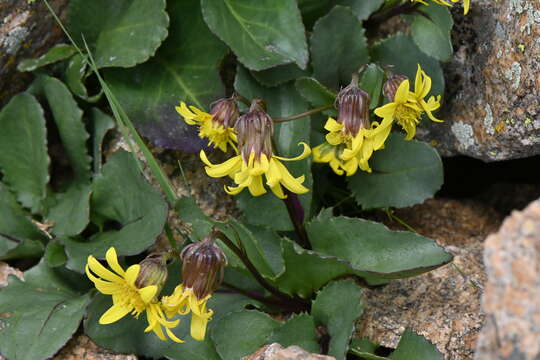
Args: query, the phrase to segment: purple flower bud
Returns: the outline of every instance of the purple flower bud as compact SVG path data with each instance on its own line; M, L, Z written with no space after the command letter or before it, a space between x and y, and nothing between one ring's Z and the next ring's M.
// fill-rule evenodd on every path
M358 87L357 78L353 78L350 84L339 92L336 99L338 106L338 117L337 121L344 125L344 131L347 135L356 136L361 128L365 128L370 129L369 112L370 98L368 93Z
M211 105L211 109L210 113L212 116L212 120L214 123L214 125L220 125L226 128L230 128L234 127L239 116L239 112L234 95L233 97L220 99L215 102Z
M404 75L400 74L394 74L389 77L389 79L384 83L383 88L383 93L385 97L391 101L394 101L395 95L397 91L397 90L403 81L408 80L408 77Z
M265 154L269 160L273 153L272 148L273 122L271 118L266 112L261 99L253 99L250 107L249 112L239 117L235 127L237 135L239 152L247 164L251 153L255 153L255 160L259 159L261 154Z

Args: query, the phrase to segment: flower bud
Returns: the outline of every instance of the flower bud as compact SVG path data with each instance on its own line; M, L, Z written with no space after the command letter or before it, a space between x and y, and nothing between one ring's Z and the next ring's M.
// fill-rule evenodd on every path
M184 248L180 255L183 262L182 273L184 287L192 289L198 299L202 299L215 290L219 285L223 279L223 274L224 268L227 264L226 256L220 248L214 244L214 237L210 235L199 242L188 245Z
M220 99L215 102L211 105L211 111L212 119L215 125L220 125L226 128L233 128L239 116L239 111L234 96L233 97Z
M397 90L403 81L408 80L407 76L400 74L392 74L384 84L383 87L383 95L388 99L391 101L394 101L395 95L397 91Z
M240 153L247 164L251 153L255 153L255 160L259 159L260 155L264 154L270 159L272 155L272 145L273 123L271 118L264 109L263 102L261 99L253 99L250 107L249 112L239 117L235 127L237 133L238 145Z
M158 295L167 278L168 274L166 263L168 258L168 254L160 254L151 254L143 260L140 264L140 271L135 281L135 286L140 289L151 285L158 285Z
M344 125L344 131L347 135L356 136L361 128L365 128L370 129L369 114L370 98L368 93L358 87L358 81L356 75L349 85L340 91L337 96L336 101L338 105L338 117L337 121Z

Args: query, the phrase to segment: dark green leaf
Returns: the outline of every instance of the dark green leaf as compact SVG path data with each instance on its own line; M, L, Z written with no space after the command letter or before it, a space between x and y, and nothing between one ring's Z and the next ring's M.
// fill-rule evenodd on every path
M64 44L58 44L50 49L50 50L39 58L22 60L17 66L17 70L22 71L32 71L40 67L42 67L70 57L77 52L73 46Z
M331 8L334 4L335 0L298 0L298 5L300 9L305 26L306 26L307 30L311 30L313 26L317 19L326 14Z
M71 337L78 327L79 323L85 312L86 305L90 299L88 294L82 296L71 290L54 270L48 267L45 261L41 263L25 273L25 282L13 277L8 286L0 291L0 329L0 346L3 355L12 360L39 360L48 358L55 354Z
M453 257L432 240L412 232L392 231L382 224L356 218L336 217L329 220L321 220L315 217L306 227L307 232L314 250L320 253L338 257L350 263L353 268L383 278L399 278L417 275L439 267L451 261Z
M82 232L89 222L90 210L90 185L80 185L74 184L64 193L56 194L56 204L50 208L47 219L54 224L52 231L57 235L73 236Z
M89 137L82 120L82 111L78 106L70 92L62 82L55 78L43 75L36 79L30 90L34 94L46 98L53 115L61 139L75 176L76 183L85 183L89 182L91 176L90 165L91 158L88 156L86 142Z
M260 83L265 86L272 87L280 85L287 82L295 79L301 76L307 76L307 71L302 70L295 64L288 64L271 68L266 70L260 71L251 71L251 73L256 80Z
M304 28L297 5L295 0L282 0L278 2L271 0L260 0L255 4L249 1L241 0L201 0L204 18L210 29L228 45L237 56L239 61L251 70L263 70L279 65L295 62L301 69L305 69L308 61L308 54Z
M373 173L360 172L349 179L349 187L355 196L357 202L365 208L406 207L421 203L428 198L432 197L439 190L443 183L443 171L442 162L438 153L434 148L425 143L417 141L405 141L403 135L397 134L391 134L385 144L385 148L374 153L370 161Z
M328 354L335 357L338 360L344 360L346 355L350 340L355 328L355 321L359 318L363 311L362 290L354 281L349 279L332 282L319 292L312 306L312 314L317 324L325 326L330 337L329 350Z
M362 21L368 19L370 15L379 9L384 2L384 0L337 0L336 3L337 4L349 7L356 16L357 16L358 20Z
M4 185L0 183L0 257L1 257L21 244L17 240L25 241L25 239L44 240L44 236L34 224L30 220L30 215L26 213L16 201L14 197ZM9 236L11 238L3 237L1 234Z
M280 324L275 320L266 314L258 311L243 310L243 311L232 313L224 317L216 323L211 332L211 336L213 341L216 346L217 351L223 360L237 360L256 351L262 346L266 344L266 340L272 332L279 328Z
M255 238L262 249L266 260L272 269L274 274L281 274L284 269L284 261L280 246L281 238L273 229L265 227L259 226L248 226L249 230L253 233Z
M435 96L444 94L444 79L440 63L436 60L423 53L416 45L410 37L402 34L398 34L390 37L372 47L371 50L372 60L379 62L383 65L394 65L393 72L403 74L407 76L414 82L418 63L422 68L432 79L432 88L430 94Z
M42 256L45 248L41 241L28 239L23 239L15 248L11 248L0 257L0 261L5 261L14 259L25 258L38 258ZM6 241L6 238L0 234L0 242Z
M15 96L9 102L0 112L0 162L0 170L3 174L3 181L17 194L17 199L24 207L31 208L33 212L40 210L42 201L46 194L46 185L49 181L48 168L50 160L47 153L45 120L41 106L32 95L23 93Z
M253 225L263 226L267 226L280 231L286 231L293 230L293 225L290 219L285 205L282 200L276 198L274 194L270 193L257 197L253 197L249 192L245 191L236 196L236 202L239 209L242 210L247 222ZM265 213L271 215L264 215L259 212L255 211L257 209L265 209Z
M304 77L296 80L295 85L297 90L304 99L310 103L313 107L319 107L329 105L333 105L337 94L327 88L323 85L319 83L316 79L309 77ZM323 112L323 113L329 116L337 116L337 111L333 108L330 109Z
M260 98L266 101L269 114L274 118L285 117L298 114L308 110L308 105L297 92L291 82L279 87L269 89L259 85L244 68L239 67L235 81L235 88L238 93L249 99ZM243 209L248 222L257 225L265 225L277 230L292 230L292 223L287 222L288 214L282 200L271 194L266 194L265 205L274 211L271 217L259 217L260 197L239 198L239 207ZM302 149L298 142L305 142L309 144L310 118L307 117L274 125L274 138L278 148L277 151L280 156L289 157L294 157L299 155ZM305 160L284 163L294 177L305 175L306 179L303 185L310 189L312 182L310 167L311 160L308 156ZM299 196L307 217L311 205L312 193L307 193Z
M117 0L113 1L99 0L88 2L81 0L70 1L68 30L74 37L80 46L84 48L82 39L83 35L89 45L98 67L131 67L143 62L153 55L167 35L168 17L165 11L165 0L148 1L144 0Z
M140 132L160 147L180 149L198 152L205 142L197 137L195 127L187 125L177 113L174 106L180 101L184 101L203 110L207 110L210 103L223 95L224 90L219 77L219 65L226 52L226 48L208 29L202 18L198 0L169 1L168 12L171 17L169 36L154 57L148 62L133 69L126 70L116 69L105 72L105 78L110 84L114 93Z
M119 255L131 255L140 253L150 246L161 232L165 223L167 215L167 205L159 193L147 183L138 168L132 154L119 150L111 156L103 168L103 173L95 179L92 188L91 206L95 214L115 224L121 228L116 231L112 230L98 233L91 237L89 241L78 241L71 239L65 240L66 252L69 258L68 268L82 272L86 263L87 256L91 254L102 259L109 247L114 246Z
M64 76L64 80L66 84L73 93L77 96L89 102L94 102L98 101L103 93L101 90L97 95L89 96L84 82L87 76L86 70L88 65L86 56L84 56L77 54L71 58L67 66Z
M384 75L384 71L380 67L375 64L369 64L364 71L359 82L359 87L367 92L370 96L370 109L374 109L379 105L381 98Z
M407 328L401 338L396 349L389 357L389 359L396 360L409 360L413 358L425 360L442 360L443 358L442 354L437 349L434 345L429 342L422 336L416 334Z
M308 352L317 353L321 350L317 341L316 329L314 319L309 315L305 313L302 313L297 315L293 315L287 322L273 332L267 340L266 343L268 344L276 342L285 347L295 345L299 346Z
M211 230L214 223L210 218L203 213L193 197L181 197L175 207L177 213L183 221L191 225L190 229L192 234L192 240L196 241L201 239L208 235Z
M452 16L448 8L444 6L432 6L424 5L417 9L421 12L411 15L407 15L406 18L411 24L411 30L412 38L420 50L430 56L442 61L449 60L453 53L451 38L451 31L453 24Z
M97 108L92 108L90 112L91 121L93 125L93 147L94 173L98 174L101 173L102 161L102 146L103 140L105 136L108 131L114 128L115 124L114 120L109 116Z
M314 75L320 82L331 88L338 89L340 85L348 84L351 80L351 74L369 61L369 57L366 39L364 35L364 30L361 23L348 7L336 6L325 16L317 21L314 27L310 42Z
M56 267L64 265L67 261L67 257L64 250L64 246L60 242L55 239L49 242L46 247L44 256L48 266L52 267Z

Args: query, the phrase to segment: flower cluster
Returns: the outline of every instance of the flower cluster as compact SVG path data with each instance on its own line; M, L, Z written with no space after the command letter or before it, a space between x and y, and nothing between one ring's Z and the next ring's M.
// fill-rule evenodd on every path
M452 4L448 2L450 1L453 3L455 3L459 1L460 0L430 0L440 5L448 6L452 6ZM466 15L468 12L470 8L470 0L463 0L464 6L464 14ZM425 0L412 0L411 1L416 2L423 3L421 4L428 5Z
M183 262L182 274L185 281L176 288L171 296L165 296L158 300L161 290L167 278L166 255L151 255L139 264L131 265L126 271L119 265L116 251L112 246L106 253L106 260L111 270L108 269L92 256L87 257L86 273L88 277L94 284L97 290L103 294L112 296L112 305L99 319L100 324L111 324L130 314L137 318L144 312L148 325L144 332L154 332L159 339L165 341L167 336L174 341L179 343L184 342L171 331L180 323L180 319L173 319L178 315L188 315L191 311L191 335L195 340L204 341L207 323L214 312L207 309L207 302L210 298L212 293L222 280L223 269L227 262L225 256L219 247L213 244L213 237L208 237L201 241L187 246L181 254Z

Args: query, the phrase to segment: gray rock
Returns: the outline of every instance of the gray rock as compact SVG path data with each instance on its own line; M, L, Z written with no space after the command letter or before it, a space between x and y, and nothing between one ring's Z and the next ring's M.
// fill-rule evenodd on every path
M494 359L507 360L513 359L532 360L540 360L540 199L532 203L522 212L515 212L505 220L498 233L490 236L486 241L484 259L488 278L482 303L483 308L486 314L486 321L479 338L475 360L490 360Z
M253 354L246 357L242 358L242 360L335 360L334 357L310 353L297 346L290 346L284 349L279 343L273 343L263 347Z
M455 57L444 66L447 88L446 103L438 116L446 121L442 124L425 121L417 134L420 139L430 142L445 156L463 154L487 161L493 161L527 157L540 154L540 65L540 0L472 0L470 13L464 17L460 9L453 10L455 23L453 37Z

